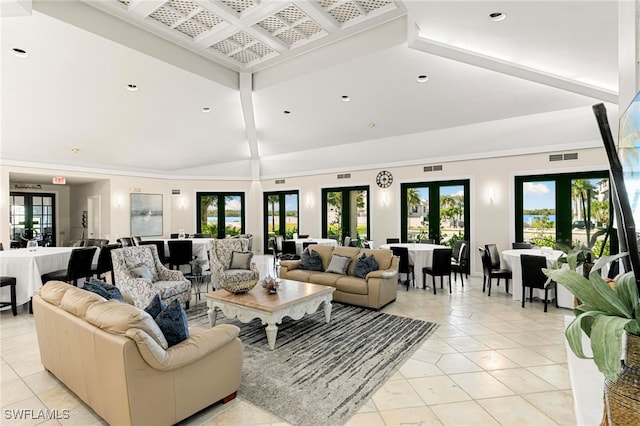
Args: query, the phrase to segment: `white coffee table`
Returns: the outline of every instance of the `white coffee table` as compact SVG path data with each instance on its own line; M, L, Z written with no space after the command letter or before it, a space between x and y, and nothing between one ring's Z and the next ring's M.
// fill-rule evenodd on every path
M217 291L206 293L205 297L209 308L207 313L212 327L216 324L216 310L220 310L227 318L234 319L247 323L256 318L260 319L265 326L269 348L274 350L278 328L277 325L281 323L284 317L289 317L297 321L308 314L315 313L323 302L326 322L330 322L333 293L335 288L328 286L318 285L291 280L281 279L277 294L271 294L259 284L247 293L236 295L221 289Z

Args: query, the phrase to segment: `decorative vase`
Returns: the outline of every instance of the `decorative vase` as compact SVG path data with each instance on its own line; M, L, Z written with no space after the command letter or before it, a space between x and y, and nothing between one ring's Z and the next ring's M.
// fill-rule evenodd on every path
M605 408L608 425L612 426L625 425L637 425L640 418L640 336L625 333L626 339L626 355L621 367L621 371L619 376L616 381L612 382L606 379L604 389Z
M193 265L192 271L194 275L202 275L202 267L199 265L195 265L194 267Z

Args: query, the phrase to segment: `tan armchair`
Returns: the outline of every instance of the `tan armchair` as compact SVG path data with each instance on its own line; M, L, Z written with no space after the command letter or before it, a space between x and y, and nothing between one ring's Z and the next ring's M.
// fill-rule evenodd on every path
M210 242L211 268L212 276L212 283L216 288L220 288L220 283L239 283L259 279L259 272L255 263L251 261L248 269L231 269L233 252L237 252L250 253L248 249L248 240L244 238L228 238L224 239L212 239Z
M129 296L137 307L144 308L148 305L156 294L167 304L176 298L188 308L191 295L191 284L180 271L167 269L161 262L155 245L125 247L112 250L113 271L115 279L115 284L121 291ZM147 269L150 275L145 277Z

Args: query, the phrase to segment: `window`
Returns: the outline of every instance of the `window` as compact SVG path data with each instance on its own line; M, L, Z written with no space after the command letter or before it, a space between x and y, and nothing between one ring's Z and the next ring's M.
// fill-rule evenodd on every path
M521 241L529 241L535 245L555 247L561 245L573 247L585 245L592 248L596 254L608 254L612 238L616 238L616 234L607 232L611 223L611 208L608 172L592 172L552 175L544 175L515 177L516 197L516 240Z
M401 235L402 241L413 242L419 242L428 239L433 239L438 243L452 246L456 240L469 240L469 230L467 225L469 221L469 180L454 181L409 183L401 184L402 211L401 216Z
M299 233L299 195L298 191L282 191L280 192L268 192L264 193L263 210L264 210L265 236L264 240L265 244L265 252L271 251L270 240L276 236L280 235L287 239L293 238L294 233Z
M215 238L224 238L227 236L233 236L245 233L244 193L208 193L197 193L197 203L199 207L197 213L197 232L202 233L210 234Z
M364 185L363 187L334 188L322 189L323 227L323 238L335 238L341 243L347 235L355 240L358 236L362 239L369 239L369 187Z
M55 194L10 192L10 225L11 239L18 242L22 245L26 246L26 239L36 239L40 245L47 246L51 246L55 245Z

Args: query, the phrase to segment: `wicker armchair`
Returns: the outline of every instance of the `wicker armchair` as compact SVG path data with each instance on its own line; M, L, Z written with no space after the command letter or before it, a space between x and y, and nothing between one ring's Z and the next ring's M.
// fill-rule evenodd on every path
M226 238L224 239L214 239L210 240L210 245L212 284L217 288L221 288L223 283L234 284L251 281L259 279L259 272L255 262L250 262L249 269L230 269L232 261L232 252L248 252L248 240L244 238Z
M191 296L191 282L185 278L182 272L168 269L161 262L155 245L125 247L111 251L115 284L121 291L129 295L137 307L145 308L157 293L161 300L168 303L177 298L188 309ZM139 268L146 267L144 273L147 269L151 274L151 278L141 278Z

